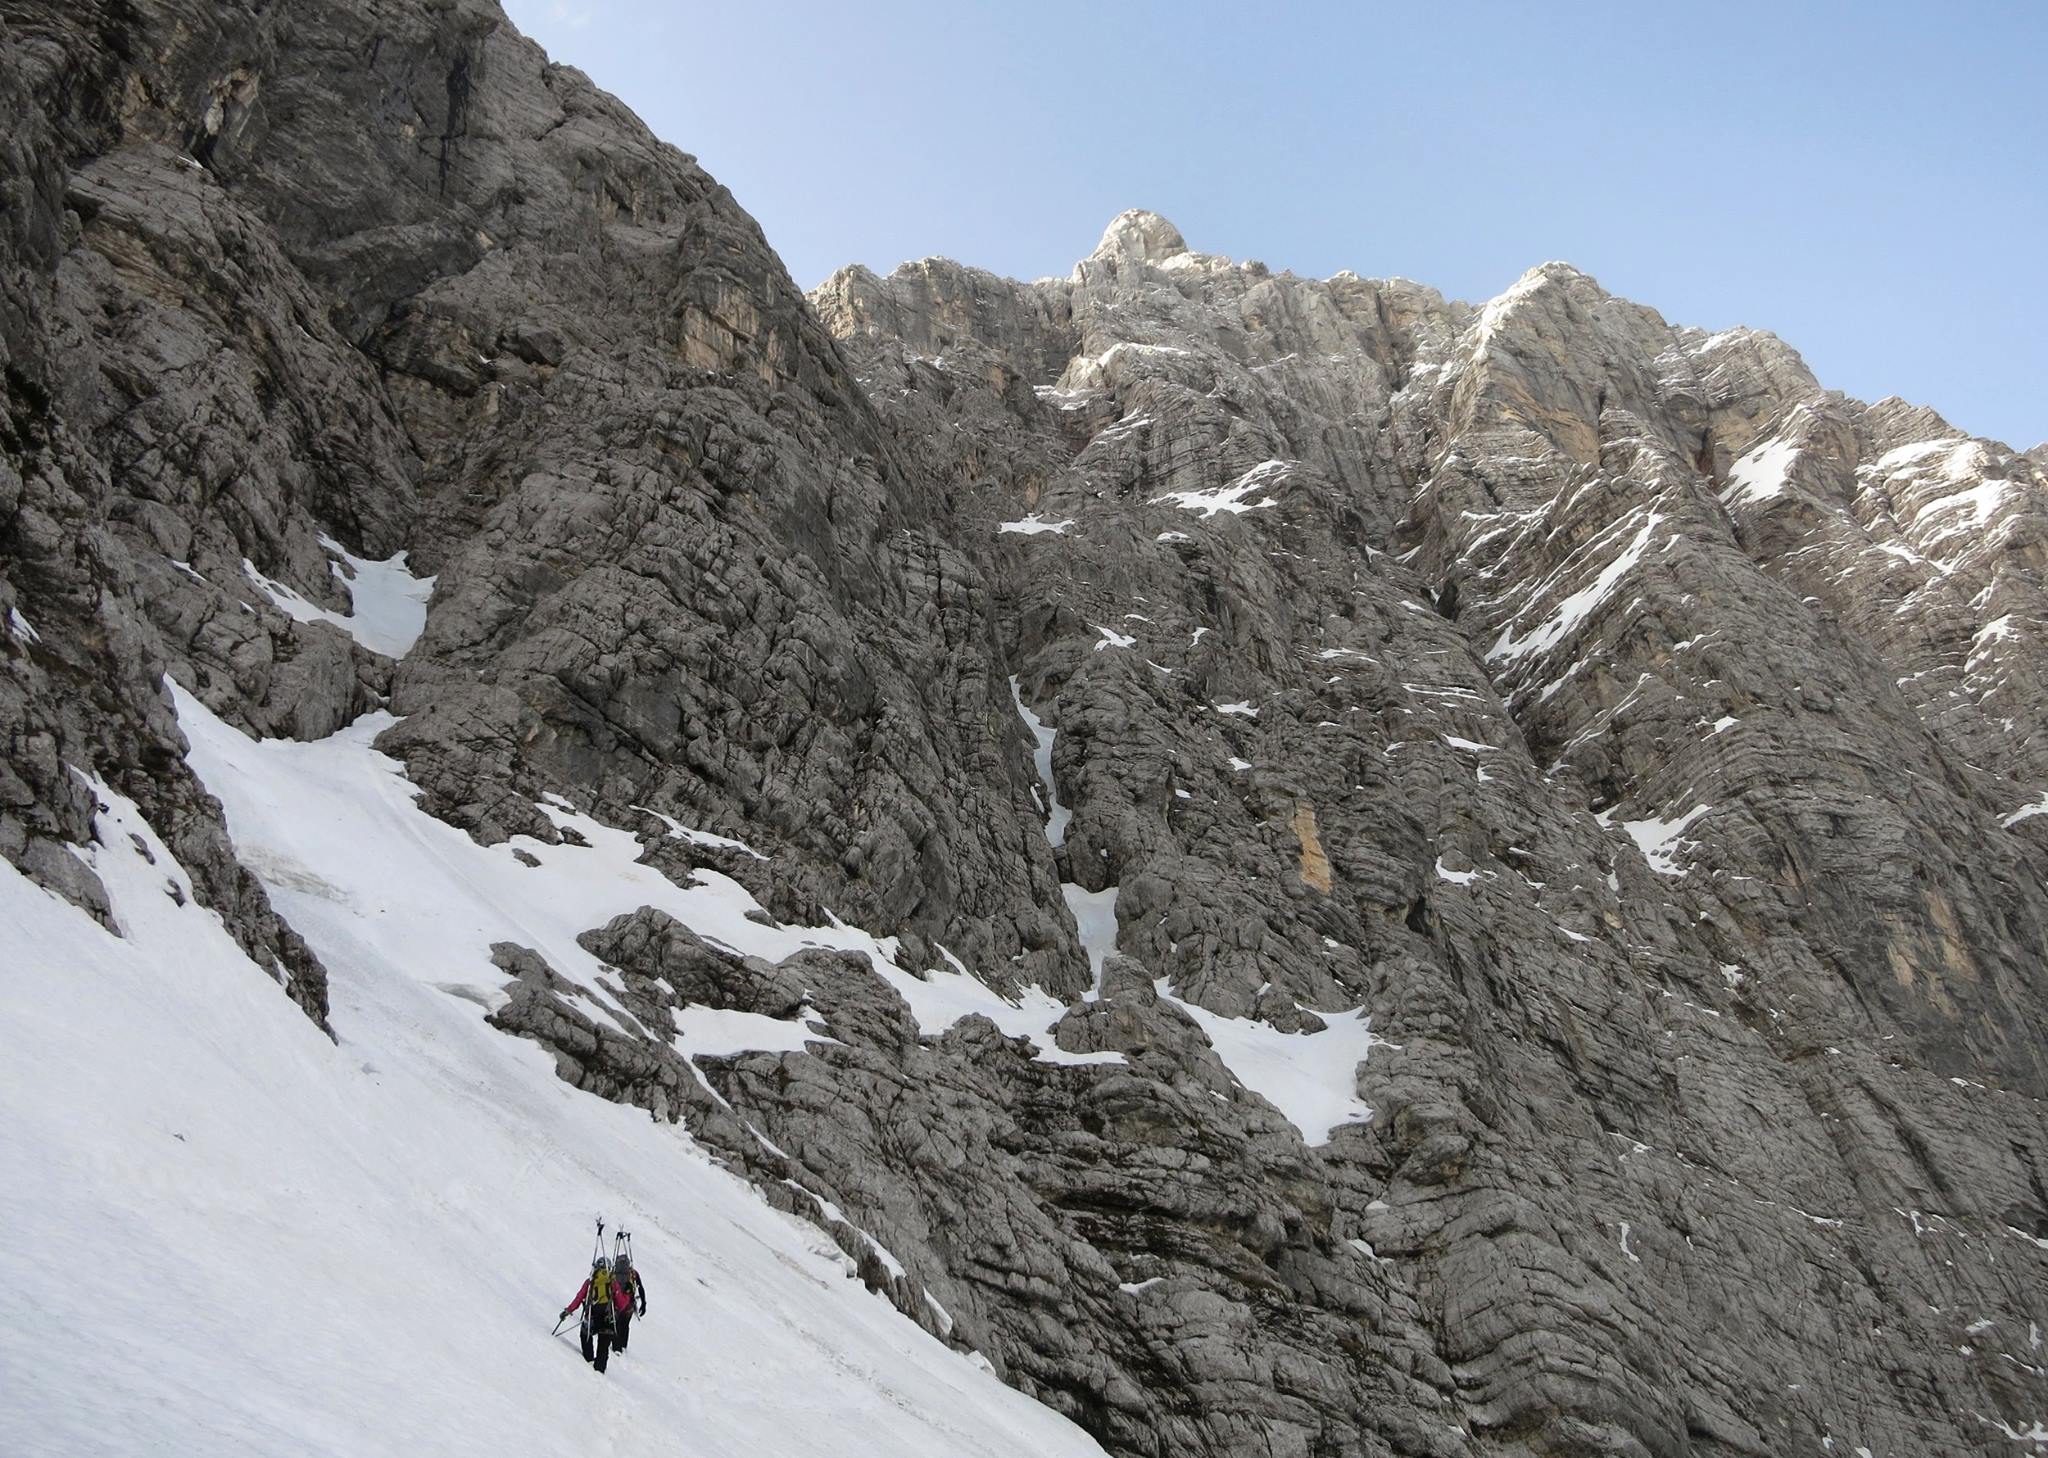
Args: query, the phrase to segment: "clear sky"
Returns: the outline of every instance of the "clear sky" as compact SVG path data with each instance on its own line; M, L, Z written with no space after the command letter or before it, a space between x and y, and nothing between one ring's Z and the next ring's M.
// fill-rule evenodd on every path
M1521 3L1119 3L1115 0L875 0L868 4L784 0L505 0L519 27L635 108L658 135L692 153L757 217L800 285L856 260L886 272L902 259L941 254L1017 277L1065 274L1120 209L1145 206L1173 219L1194 247L1310 274L1406 275L1473 302L1495 295L1536 262L1563 258L1680 324L1768 327L1796 345L1825 384L1868 399L1896 394L1936 407L1960 427L2026 448L2048 435L2048 0Z

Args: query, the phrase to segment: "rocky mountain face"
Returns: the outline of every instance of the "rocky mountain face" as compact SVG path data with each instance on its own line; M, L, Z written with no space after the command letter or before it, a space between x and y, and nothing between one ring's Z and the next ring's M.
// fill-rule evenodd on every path
M1129 213L1068 279L1020 285L941 261L836 275L814 298L897 437L992 546L1025 697L1061 728L1053 768L1073 809L1064 874L1120 888L1118 950L1141 974L1216 1012L1286 1024L1297 1008L1369 1007L1381 1045L1358 1076L1375 1118L1312 1152L1308 1179L1254 1149L1228 1162L1277 1207L1280 1242L1222 1241L1184 1172L1125 1193L1088 1236L1130 1275L1170 1274L1130 1317L1178 1344L1188 1321L1171 1294L1196 1265L1241 1365L1181 1379L1258 1422L1237 1434L1184 1407L1162 1451L1461 1451L1438 1412L1485 1450L1627 1453L2006 1451L2042 1395L2044 781L2041 697L2042 465L1893 400L1871 407L1822 390L1793 351L1767 333L1678 330L1563 264L1544 265L1477 311L1405 281L1303 280L1192 251L1164 219ZM1181 1117L1104 1128L1106 1141L1219 1159Z
M551 65L484 0L0 3L1 260L0 855L97 915L91 774L134 801L244 946L324 1025L326 973L265 895L284 870L244 863L186 757L167 678L252 735L318 739L380 706L424 808L484 841L563 839L552 804L640 835L644 862L678 882L729 876L779 925L846 924L892 938L893 964L818 946L775 964L743 957L652 906L584 933L611 980L583 988L508 930L487 955L506 983L488 1017L552 1049L562 1078L685 1125L776 1204L826 1226L904 1312L1127 1455L1680 1455L2017 1453L2048 1444L2048 721L2048 460L1963 436L1927 410L1831 394L1770 334L1680 329L1553 263L1476 309L1404 280L1303 279L1193 251L1163 218L1127 212L1069 278L1020 284L942 260L838 274L806 300L731 196L576 72ZM810 1022L807 1050L693 1057L673 1018L690 1006ZM433 591L418 640L367 633L369 573L397 557Z

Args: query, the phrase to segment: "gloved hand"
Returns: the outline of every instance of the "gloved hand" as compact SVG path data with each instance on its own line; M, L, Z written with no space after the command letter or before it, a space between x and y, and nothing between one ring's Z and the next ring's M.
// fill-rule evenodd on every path
M564 1308L562 1312L558 1315L558 1320L564 1320L570 1315L574 1308Z

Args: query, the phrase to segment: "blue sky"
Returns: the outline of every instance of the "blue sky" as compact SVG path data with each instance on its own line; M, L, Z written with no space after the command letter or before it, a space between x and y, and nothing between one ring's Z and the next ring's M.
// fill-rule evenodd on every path
M2028 447L2048 432L2048 3L1624 3L1182 4L894 0L862 6L791 0L506 0L520 27L638 110L657 134L696 155L752 211L802 286L856 260L885 272L901 260L939 253L1021 278L1065 273L1123 207L1146 206L1174 220L1193 246L1308 274L1408 275L1468 301L1492 296L1537 262L1564 258L1678 323L1771 328L1800 349L1825 384L1871 400L1891 393L1934 406L1964 429Z

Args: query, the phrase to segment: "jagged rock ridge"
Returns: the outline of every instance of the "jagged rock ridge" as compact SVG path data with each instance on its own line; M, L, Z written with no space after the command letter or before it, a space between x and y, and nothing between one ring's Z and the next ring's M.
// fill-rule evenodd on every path
M1683 331L1552 263L1477 311L1405 281L1304 280L1198 253L1156 215L1124 214L1070 279L1021 285L942 261L837 275L805 302L733 199L574 72L551 66L486 3L377 7L9 6L0 84L24 124L8 137L0 563L0 854L89 908L90 771L135 800L245 946L324 1019L319 961L272 912L184 761L164 675L252 733L318 738L382 702L425 807L484 839L559 837L546 796L643 835L649 865L729 874L781 921L898 934L903 966L1071 1003L1039 1048L979 1015L938 1028L864 957L817 950L774 966L733 956L652 907L584 934L616 981L599 996L507 941L496 1024L549 1045L572 1083L685 1120L779 1204L826 1223L902 1307L1126 1454L1770 1454L1832 1441L1851 1450L2006 1452L2043 1410L2045 815L2039 696L2044 467L1908 407L1832 396L1770 335ZM1354 1077L1372 1119L1304 1130L1218 1052L1258 1030L1325 1040L1362 1007L1378 1043ZM399 553L436 584L422 635L397 661L306 610L349 611L349 570ZM836 1043L686 1062L668 1016L693 1005L788 1018L806 999ZM1020 706L1053 729L1046 785Z

